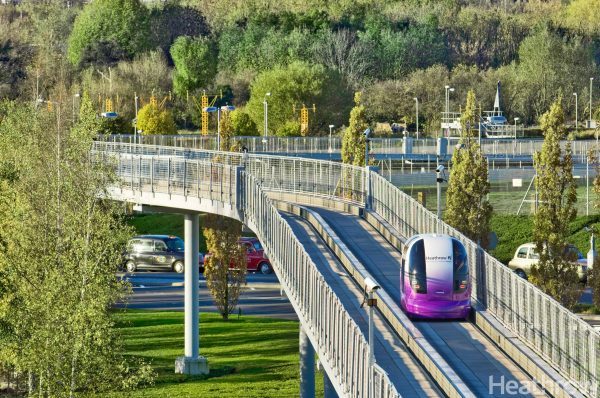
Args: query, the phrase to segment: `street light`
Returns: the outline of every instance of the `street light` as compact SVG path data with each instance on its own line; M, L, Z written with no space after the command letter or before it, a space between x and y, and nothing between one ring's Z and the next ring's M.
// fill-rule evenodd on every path
M265 95L263 102L264 108L264 137L262 141L266 146L267 141L268 127L268 106L267 97L271 96L271 92L267 92Z
M418 98L416 97L414 97L414 99L416 103L416 137L418 140L419 136L419 105Z
M439 158L437 159L438 163L438 164L436 168L436 172L437 192L437 218L440 219L442 214L441 207L441 183L445 181L443 173L445 168L443 165L439 164Z
M329 147L328 151L330 155L330 161L331 159L331 155L333 151L332 148L332 130L335 126L332 124L330 124L329 127Z
M594 78L592 76L590 79L590 103L589 107L590 111L590 119L589 128L592 128L592 119L593 115L592 104L592 98L593 82Z
M576 134L578 131L578 97L577 93L573 93L574 97L575 95L576 106L576 110L575 108L576 114L575 124Z
M75 104L76 98L79 98L80 96L80 94L79 93L75 93L73 96L72 107L72 117L74 122L75 120Z
M364 282L365 284L365 293L368 294L367 305L369 308L369 321L368 334L369 356L368 364L369 370L369 379L371 379L373 372L373 366L375 362L374 353L374 347L375 343L373 338L374 322L374 309L377 305L377 300L373 296L374 292L381 288L375 281L370 278L366 278ZM370 380L369 396L374 398L374 385L373 380Z
M514 120L514 137L515 141L517 137L517 122L520 120L519 117L515 117Z
M235 107L231 105L226 105L219 107L213 106L202 108L203 112L212 113L217 112L217 150L221 150L220 147L220 119L221 111L231 111L235 109Z

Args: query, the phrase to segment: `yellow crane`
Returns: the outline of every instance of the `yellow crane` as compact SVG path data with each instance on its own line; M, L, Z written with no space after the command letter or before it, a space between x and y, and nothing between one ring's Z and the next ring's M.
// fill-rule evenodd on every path
M313 110L313 114L316 113L316 107L314 103L312 107L313 108L307 108L305 104L304 105L303 103L302 108L299 109L300 115L300 131L302 136L307 136L309 131L309 110ZM293 113L296 114L296 107L294 103L293 108Z
M207 112L203 110L207 108L213 106L217 99L223 99L223 94L221 90L218 94L207 94L204 89L200 99L200 104L193 96L194 103L200 108L201 116L201 135L208 135L208 118L209 116Z

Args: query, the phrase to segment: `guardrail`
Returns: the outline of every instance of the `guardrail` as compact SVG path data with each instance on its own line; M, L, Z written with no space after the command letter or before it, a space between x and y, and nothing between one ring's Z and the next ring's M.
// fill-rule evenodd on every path
M599 374L598 361L600 334L584 321L530 283L517 275L496 259L484 251L474 242L442 221L412 198L398 189L378 174L371 171L372 209L404 236L408 237L420 233L440 233L454 236L464 244L469 256L473 287L473 298L482 304L488 311L532 349L556 368L569 380L573 383L573 387L592 397L599 397L598 384Z
M370 384L375 383L375 398L393 398L401 396L380 367L368 367L369 346L364 336L337 296L325 281L319 270L266 194L265 181L270 188L291 192L298 189L316 189L320 195L331 195L331 190L325 190L324 185L315 180L319 171L312 163L292 162L286 165L278 163L278 159L271 159L274 165L284 166L283 172L290 172L300 178L293 185L284 187L275 179L264 179L264 164L272 165L256 159L243 159L234 154L218 153L211 154L204 160L187 153L188 157L176 154L154 153L157 148L125 147L112 147L97 143L92 152L97 162L109 163L115 167L121 189L142 192L157 192L211 199L237 205L244 223L252 228L262 242L282 285L308 333L320 359L341 396L368 398ZM249 170L238 172L235 166L236 162L250 166ZM348 170L338 169L338 179L342 179ZM214 160L229 162L218 164ZM254 176L252 169L260 176Z
M342 141L340 137L286 137L268 136L265 143L265 137L247 136L238 136L233 138L253 153L310 154L328 154L330 147L333 154L341 151ZM117 135L105 135L97 137L101 141L119 143L152 145L205 150L216 150L216 136L203 136L198 134L180 135L139 135L119 134ZM487 155L532 156L535 152L541 150L543 139L495 139L481 138L482 150ZM370 149L372 153L381 154L404 154L404 138L370 138ZM569 141L563 140L560 145L564 148L570 142L575 160L584 162L589 151L597 148L598 140L585 140ZM424 138L416 139L412 138L411 153L436 156L437 152L437 138ZM448 154L452 154L458 141L458 137L450 137L447 148Z

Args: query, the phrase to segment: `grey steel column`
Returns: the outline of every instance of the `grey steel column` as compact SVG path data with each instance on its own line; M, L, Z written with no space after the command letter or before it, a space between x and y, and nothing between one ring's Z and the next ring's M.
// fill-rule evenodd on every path
M184 356L177 358L175 366L176 373L191 374L204 374L208 373L208 365L205 358L199 356L199 242L199 214L185 214L184 222L185 238L185 247L184 302L185 307L184 314Z
M199 256L198 252L199 246L199 214L186 214L184 223L185 233L185 268L184 283L185 317L185 356L195 358L199 356L199 266L198 268Z
M324 391L324 398L338 398L337 392L335 390L326 372L324 371L323 370Z
M315 351L304 329L303 325L300 325L299 341L300 361L300 398L315 398Z

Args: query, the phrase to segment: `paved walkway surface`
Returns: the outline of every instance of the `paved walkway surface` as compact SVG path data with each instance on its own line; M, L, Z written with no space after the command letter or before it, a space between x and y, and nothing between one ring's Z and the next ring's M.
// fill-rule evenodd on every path
M338 296L347 310L366 336L368 336L368 317L367 306L360 308L364 298L362 290L358 287L347 273L342 265L313 228L303 219L294 215L282 213L288 223L333 290ZM374 320L376 328L374 333L376 341L375 350L376 363L387 372L392 382L403 397L442 396L441 392L391 328L377 312Z
M461 379L479 396L500 396L507 392L498 385L513 381L524 387L517 396L546 396L541 390L531 387L531 380L526 374L474 325L468 322L448 321L433 322L415 321L415 324L433 346L454 369ZM400 302L400 268L401 254L364 220L357 216L314 207L313 210L319 213L382 287L395 301Z

